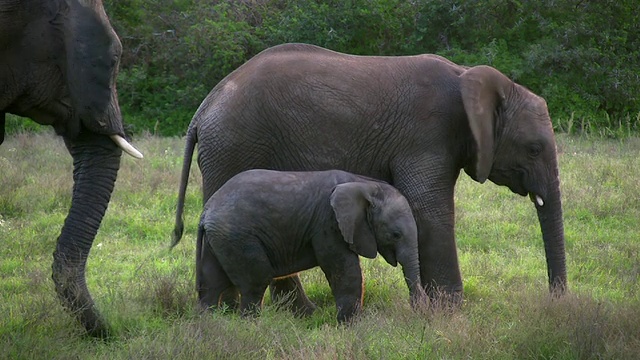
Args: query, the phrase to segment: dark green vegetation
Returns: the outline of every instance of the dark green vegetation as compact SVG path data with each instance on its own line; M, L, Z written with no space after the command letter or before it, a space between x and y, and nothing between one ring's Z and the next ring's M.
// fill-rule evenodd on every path
M163 135L183 135L193 113L211 88L227 74L264 48L286 42L307 42L342 52L371 55L406 55L422 53L437 53L463 65L487 64L495 67L513 79L547 99L557 129L569 132L593 132L611 136L622 136L640 130L640 15L635 0L606 1L580 0L555 1L473 0L414 1L394 0L357 0L341 1L275 0L210 1L206 0L105 0L105 8L124 45L119 84L120 101L134 132L146 130Z
M185 239L171 252L169 248L184 140L144 136L135 143L145 155L144 162L124 157L112 201L89 257L87 273L88 285L101 311L113 326L117 337L108 342L86 339L78 323L61 309L50 280L52 253L71 199L71 160L60 139L47 133L9 135L0 151L0 358L172 359L404 359L446 358L451 359L635 359L640 351L640 206L640 140L636 137L614 140L559 135L558 146L565 215L569 295L555 301L548 298L543 246L535 211L529 199L512 194L504 187L477 184L463 174L456 189L458 247L466 300L459 312L423 309L418 314L410 308L401 269L388 266L381 258L362 261L366 280L365 313L350 327L337 326L329 286L318 268L301 274L310 298L320 305L319 311L308 319L296 319L267 300L262 318L246 321L231 313L197 314L194 284L195 231L202 206L198 170L194 167L187 199Z
M490 64L521 84L547 99L556 130L572 133L594 133L611 137L621 137L640 133L640 15L635 0L606 1L582 0L555 1L473 0L412 1L396 0L352 0L346 1L268 0L215 1L203 0L104 0L105 7L124 47L118 86L120 102L131 131L141 133L146 131L162 135L182 135L199 104L218 81L261 50L285 42L307 42L343 52L366 55L408 55L435 52L463 65ZM8 132L32 126L10 121Z

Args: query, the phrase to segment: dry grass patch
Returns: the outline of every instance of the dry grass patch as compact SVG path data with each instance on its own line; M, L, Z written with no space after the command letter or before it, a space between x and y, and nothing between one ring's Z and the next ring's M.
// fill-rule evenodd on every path
M81 328L59 305L50 279L52 252L70 202L72 163L61 141L50 133L9 136L0 150L0 358L184 359L203 358L228 359L488 359L635 359L640 351L640 295L639 291L640 259L639 199L640 139L620 141L558 136L560 155L570 293L554 300L548 296L544 252L535 211L529 201L495 185L478 185L463 174L456 188L458 254L465 288L465 300L457 310L432 303L412 311L401 269L391 267L380 258L362 261L365 278L365 305L362 313L350 326L337 325L335 304L323 273L317 268L300 274L309 297L320 307L311 317L299 319L270 301L268 292L262 316L249 321L230 311L198 312L194 284L195 232L201 209L200 178L196 164L192 168L185 212L185 234L180 245L169 252L184 140L177 138L161 138L145 135L132 141L146 155L143 161L123 157L115 192L91 252L87 269L88 286L99 308L115 330L115 337L106 343L83 338Z

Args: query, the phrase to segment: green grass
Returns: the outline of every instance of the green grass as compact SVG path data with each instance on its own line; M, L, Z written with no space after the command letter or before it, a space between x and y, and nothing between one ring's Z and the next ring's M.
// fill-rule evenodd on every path
M313 316L299 320L267 300L262 316L253 320L242 319L232 311L198 314L194 286L194 237L201 206L199 172L194 165L187 198L185 238L172 252L169 247L184 141L178 138L139 137L133 142L145 155L144 161L124 157L113 198L89 258L87 273L88 285L100 309L117 333L109 342L87 339L78 325L59 305L50 280L52 253L70 201L72 164L62 142L50 133L10 135L0 149L0 358L103 359L200 359L422 359L426 358L523 359L634 359L640 352L640 139L631 137L620 140L562 135L558 137L564 208L570 294L554 301L548 297L544 251L535 211L529 199L515 195L503 187L477 184L463 174L456 189L458 249L466 299L460 310L411 309L400 269L388 266L382 259L362 260L366 282L365 310L355 323L345 327L336 325L334 303L322 272L317 268L301 274L308 294L320 307Z

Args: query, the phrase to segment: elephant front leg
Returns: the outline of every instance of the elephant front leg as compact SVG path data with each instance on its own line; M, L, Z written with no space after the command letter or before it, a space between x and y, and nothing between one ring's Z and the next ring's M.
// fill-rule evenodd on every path
M422 284L432 303L447 306L452 305L457 306L462 302L463 288L456 247L453 231L453 219L448 222L439 222L435 223L430 218L416 217L418 228L419 240L418 244Z
M316 305L306 296L298 275L296 274L292 276L284 278L275 279L271 282L270 289L272 301L275 303L285 304L294 314L301 316L309 316L316 310Z
M454 230L455 219L454 206L454 187L457 176L442 174L434 174L432 169L420 172L416 166L413 172L399 172L394 175L394 184L408 200L412 208L418 230L418 245L421 281L424 288L432 303L444 305L456 305L461 304L463 289L457 254Z
M337 321L340 323L349 322L361 309L363 305L364 285L362 272L359 261L359 258L356 254L342 259L340 262L334 262L321 266L329 283L336 303L337 313Z

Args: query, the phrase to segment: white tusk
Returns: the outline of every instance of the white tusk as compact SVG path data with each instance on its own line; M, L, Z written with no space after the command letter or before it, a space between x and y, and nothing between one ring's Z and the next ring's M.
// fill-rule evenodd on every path
M122 137L120 135L114 134L116 135L111 135L110 137L114 142L117 145L125 152L131 156L135 158L141 159L143 158L143 154L141 153Z
M544 205L544 201L543 200L539 195L535 195L536 202L538 205L538 206L542 207Z

